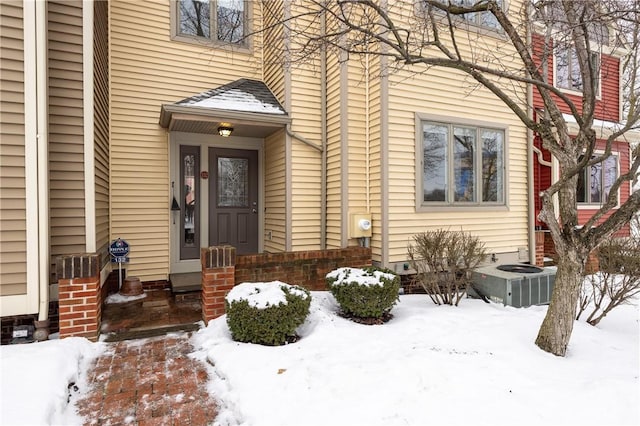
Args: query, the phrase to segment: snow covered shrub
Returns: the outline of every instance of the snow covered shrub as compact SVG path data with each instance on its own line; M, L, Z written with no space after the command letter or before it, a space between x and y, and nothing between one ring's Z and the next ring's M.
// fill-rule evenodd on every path
M631 302L635 295L640 294L640 237L636 236L631 238L610 240L601 245L598 249L598 261L600 271L585 278L580 295L577 318L578 320L584 311L590 308L591 312L586 319L588 323L595 326L612 310L619 305Z
M330 272L326 276L328 287L340 306L342 313L355 319L368 319L372 320L381 319L388 314L399 298L400 278L389 270L372 267L362 269L344 267ZM376 324L381 321L372 321Z
M433 231L423 232L413 236L414 243L408 243L408 253L410 265L416 272L415 280L421 285L434 303L438 305L446 304L457 306L471 282L471 271L486 258L486 252L483 243L476 237L462 231L451 231L441 229Z
M244 283L236 286L225 296L225 305L228 325L234 340L272 346L281 345L295 341L299 338L295 333L296 328L304 322L309 312L311 297L309 291L299 286L291 285L278 281L264 283Z

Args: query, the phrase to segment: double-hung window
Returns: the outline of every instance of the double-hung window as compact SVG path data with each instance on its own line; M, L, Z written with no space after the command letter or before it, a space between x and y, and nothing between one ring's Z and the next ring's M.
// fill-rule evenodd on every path
M471 13L463 15L463 19L472 24L481 27L490 29L495 30L499 29L499 24L495 17L491 12L486 11L484 12ZM478 0L451 0L451 4L460 6L469 7L474 5ZM504 5L504 2L502 0L498 0L498 4L501 9Z
M176 0L175 21L173 31L174 38L183 41L194 41L202 43L217 43L241 45L246 45L247 25L247 5L245 0Z
M577 202L583 204L600 204L606 201L609 195L612 185L618 177L618 154L612 154L602 162L593 165L584 169L582 173L578 175Z
M569 45L558 45L555 50L555 86L559 88L582 92L584 87L576 53L575 48ZM599 81L600 57L598 53L592 51L591 56L591 62L596 66L596 73L598 76L596 86L596 94L599 90Z
M421 121L421 146L422 196L421 205L499 205L505 203L505 129L486 127L480 127L433 121Z

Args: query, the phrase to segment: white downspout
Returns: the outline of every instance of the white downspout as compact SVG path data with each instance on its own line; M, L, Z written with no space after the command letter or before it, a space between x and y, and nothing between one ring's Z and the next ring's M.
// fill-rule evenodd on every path
M559 181L560 177L560 170L559 163L556 157L554 155L552 158L552 171L551 169L552 177L552 183ZM560 216L559 209L559 195L556 193L553 197L553 201L552 199L554 210L556 220L559 220Z
M533 152L537 153L536 154L537 159L540 164L548 167L552 167L553 163L544 159L542 151L536 147L537 146L532 145Z
M529 261L531 265L536 265L536 260L535 207L534 190L535 192L534 175L534 167L533 152L536 148L534 145L534 136L532 130L527 128L527 144L529 148L527 151L527 170L528 192L528 243ZM527 84L527 114L529 119L533 119L533 89L531 84ZM532 47L532 24L528 22L526 35L528 45ZM525 16L529 17L530 14L528 10ZM537 151L541 158L541 153Z
M323 43L321 53L321 145L322 149L321 154L321 200L320 249L325 251L327 243L327 152L327 137L328 133L327 126L327 56L326 47ZM322 28L322 35L326 36L326 11L323 9L321 22Z
M48 321L49 299L49 267L50 263L49 242L49 187L48 164L48 100L47 27L47 3L43 1L35 1L36 29L36 94L37 104L36 108L37 120L37 158L38 202L38 255L40 267L39 274L39 306L38 321Z
M367 50L365 54L365 124L365 190L366 212L370 214L370 74L370 59L368 49L368 43L366 47ZM367 43L366 39L364 43Z

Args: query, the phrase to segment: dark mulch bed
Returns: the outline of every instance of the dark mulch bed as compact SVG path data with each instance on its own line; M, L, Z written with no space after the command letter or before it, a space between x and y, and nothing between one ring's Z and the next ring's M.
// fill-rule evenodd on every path
M345 312L340 312L339 315L344 318L346 318L354 322L367 325L376 325L383 324L389 321L393 318L392 314L388 312L383 313L382 317L358 317L351 314L343 313Z
M294 343L300 340L301 338L299 335L295 334L296 335L288 336L287 336L285 345L286 344L289 344Z

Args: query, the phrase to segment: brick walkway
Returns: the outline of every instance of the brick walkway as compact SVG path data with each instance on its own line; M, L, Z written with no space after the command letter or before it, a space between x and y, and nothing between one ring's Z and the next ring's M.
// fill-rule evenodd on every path
M146 339L122 341L108 344L108 351L96 360L93 370L87 373L87 381L91 388L86 397L76 403L79 414L84 418L87 425L204 425L212 424L216 416L216 404L206 391L208 376L205 366L199 361L192 359L187 355L194 350L189 342L190 333L182 333Z

